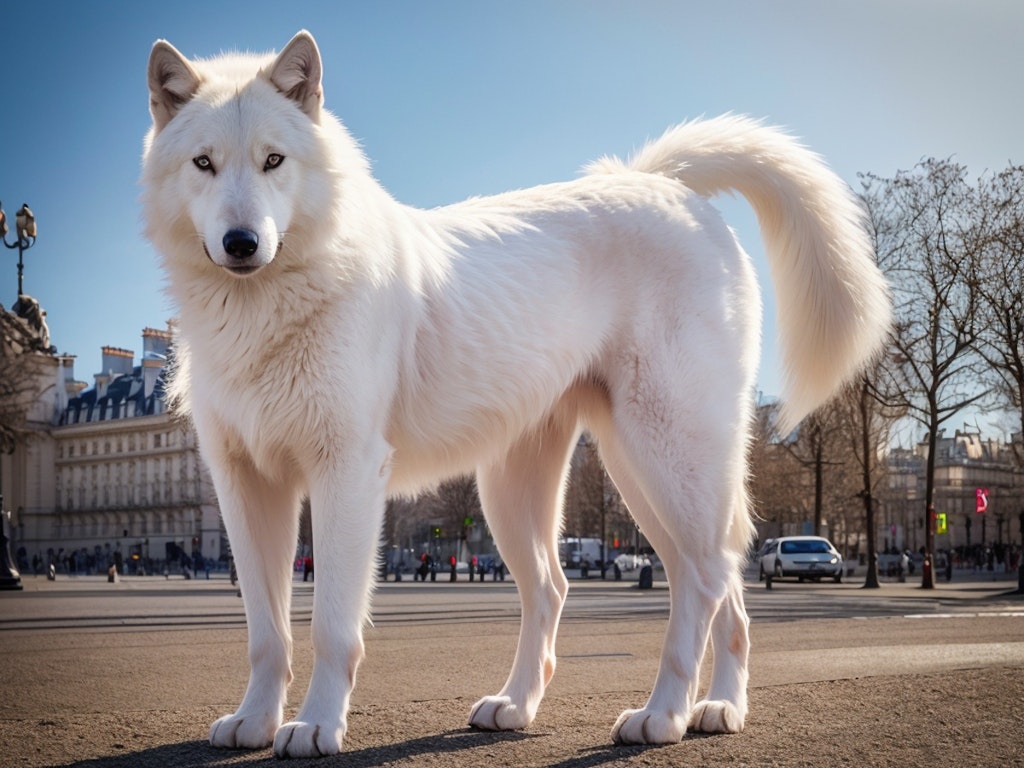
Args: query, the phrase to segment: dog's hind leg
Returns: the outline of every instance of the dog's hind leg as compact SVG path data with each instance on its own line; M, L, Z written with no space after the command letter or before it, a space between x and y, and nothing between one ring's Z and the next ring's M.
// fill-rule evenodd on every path
M569 585L559 563L557 542L560 520L563 480L577 433L576 421L564 412L554 416L533 432L521 438L501 462L478 470L478 487L484 512L500 553L515 579L522 606L520 634L514 662L507 681L498 694L481 699L472 709L469 720L471 726L488 730L511 730L524 728L532 722L556 664L555 645L557 628Z
M694 731L709 733L733 733L743 730L747 709L747 698L749 639L749 620L744 607L742 575L737 568L730 575L727 594L713 620L711 631L713 662L710 686L706 697L696 703L691 713L689 727Z
M218 719L211 727L209 737L212 746L231 748L261 748L270 745L282 720L287 688L292 679L291 668L292 639L290 627L291 575L298 530L299 496L297 489L267 482L248 461L225 451L220 461L210 461L211 470L236 565L249 633L250 678L246 692L236 712Z
M745 441L720 424L701 431L701 418L695 406L683 422L673 423L673 406L664 400L656 423L634 403L625 404L615 423L597 431L602 457L635 519L662 559L670 587L671 612L658 675L649 699L643 709L623 711L611 733L617 743L670 743L680 740L691 723L702 730L741 731L746 711L747 622L741 596L739 574L742 551L735 551L742 535L731 535L730 525L745 525L746 510L733 508L744 496L731 491L744 480L741 468ZM697 705L699 667L711 633L714 637L715 655L710 699ZM701 445L685 447L692 455L684 456L680 436L689 432L703 435ZM696 397L695 403L710 402Z

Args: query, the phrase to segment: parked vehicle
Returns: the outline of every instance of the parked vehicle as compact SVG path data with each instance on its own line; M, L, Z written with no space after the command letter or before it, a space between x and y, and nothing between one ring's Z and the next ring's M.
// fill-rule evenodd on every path
M774 546L776 539L772 538L767 538L761 545L751 559L754 562L758 563L759 577L759 581L764 581L765 577L765 573L763 568L762 561L763 556Z
M562 566L568 568L578 568L585 562L593 566L601 562L601 539L595 538L559 537L559 553Z
M822 537L812 536L777 537L762 553L760 568L769 587L773 578L796 577L802 582L807 579L818 581L826 577L831 578L837 583L842 582L843 558L829 540Z

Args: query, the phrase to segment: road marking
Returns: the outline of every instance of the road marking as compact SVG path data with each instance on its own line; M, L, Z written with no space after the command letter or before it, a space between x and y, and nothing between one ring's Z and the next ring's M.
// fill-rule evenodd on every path
M842 617L838 616L820 617L808 616L803 618L809 619L822 618L839 620L844 619L850 619L858 621L904 619L946 619L969 618L989 618L993 617L1008 618L1024 618L1024 611L984 611L980 612L932 613L877 615L870 616L866 615Z

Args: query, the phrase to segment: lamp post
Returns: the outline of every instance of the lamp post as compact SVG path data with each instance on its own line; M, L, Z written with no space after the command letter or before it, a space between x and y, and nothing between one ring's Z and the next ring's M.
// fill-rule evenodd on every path
M18 248L18 296L23 295L23 253L35 244L37 229L34 215L27 205L23 204L15 215L16 233L16 240L14 244L7 242L6 235L9 230L5 215L0 201L0 234L6 247L10 249Z
M18 305L21 306L21 298L23 294L23 252L33 246L36 239L37 229L34 215L27 205L23 204L15 215L16 239L14 243L9 243L6 238L9 229L6 219L6 215L0 201L0 238L8 249L18 248ZM5 531L8 515L3 509L3 495L0 489L0 589L11 590L22 590L20 575L14 566L9 549L9 540Z
M1017 593L1024 595L1024 510L1023 508L1019 514L1019 530L1021 537L1021 554L1018 569L1018 586Z
M9 544L5 529L9 514L3 510L3 495L0 493L0 590L19 590L23 589L19 573L14 566L10 553Z

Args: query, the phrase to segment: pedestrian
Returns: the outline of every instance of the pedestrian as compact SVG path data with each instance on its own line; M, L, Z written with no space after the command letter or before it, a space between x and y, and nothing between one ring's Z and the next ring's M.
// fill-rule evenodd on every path
M312 556L308 555L303 559L303 582L310 580L314 580L314 564Z

